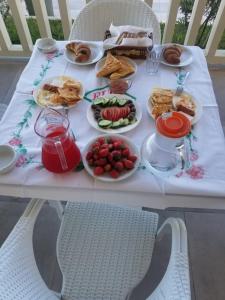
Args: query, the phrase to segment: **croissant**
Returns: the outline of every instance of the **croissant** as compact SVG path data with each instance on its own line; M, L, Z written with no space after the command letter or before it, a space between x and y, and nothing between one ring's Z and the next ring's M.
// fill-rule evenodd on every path
M75 61L80 62L84 62L88 61L91 55L91 51L88 45L82 43L72 42L66 45L67 50L72 51L75 57Z
M182 49L176 45L171 45L173 46L169 46L165 48L163 52L163 56L166 61L171 64L179 64L180 62L180 57L182 53Z

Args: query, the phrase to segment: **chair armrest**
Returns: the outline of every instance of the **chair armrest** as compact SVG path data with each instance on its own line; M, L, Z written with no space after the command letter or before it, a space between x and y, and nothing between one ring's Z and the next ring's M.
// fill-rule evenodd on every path
M188 257L187 242L187 235L186 228L184 223L181 219L175 218L168 218L161 226L158 231L157 236L161 235L165 226L170 225L172 232L172 240L171 253L167 269L161 281L157 287L151 295L146 300L165 300L169 299L178 300L191 300L190 284L189 269Z
M54 300L58 299L48 288L41 277L36 264L33 249L33 244L32 240L34 224L44 202L43 200L32 199L28 204L23 214L8 237L5 241L0 249L0 299L5 299L9 300L13 299L22 300L34 299L43 300L45 299Z

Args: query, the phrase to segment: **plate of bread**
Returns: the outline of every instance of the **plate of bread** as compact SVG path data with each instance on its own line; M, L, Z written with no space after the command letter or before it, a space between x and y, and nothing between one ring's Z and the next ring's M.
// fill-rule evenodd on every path
M193 57L192 53L190 49L184 46L176 44L166 44L162 46L161 61L162 64L173 67L183 67L188 65L192 63L193 59Z
M178 111L184 114L190 121L192 125L198 122L202 114L202 106L200 102L188 93L184 91L181 95L177 96L175 94L175 90L169 89L158 88L154 88L147 103L147 110L152 118L155 119L164 113L174 111Z
M95 63L102 58L102 57L104 53L102 45L92 42L72 41L66 45L64 56L65 54L65 57L70 63L78 65L89 65Z
M137 71L137 67L136 63L132 60L126 57L122 56L113 56L108 50L107 55L107 56L103 58L97 63L95 68L96 72L96 76L99 78L107 78L111 80L115 80L117 79L124 78L128 79L133 77Z
M34 90L33 95L34 99L39 106L44 107L51 107L57 109L68 107L72 107L78 103L82 99L84 95L84 89L81 83L77 80L68 76L55 76L57 77L52 77L45 80Z

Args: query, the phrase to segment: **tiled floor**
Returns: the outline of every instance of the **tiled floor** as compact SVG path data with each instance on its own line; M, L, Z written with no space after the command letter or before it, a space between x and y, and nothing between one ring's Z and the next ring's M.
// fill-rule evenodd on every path
M188 234L190 265L192 292L192 299L201 300L225 300L225 288L225 262L225 212L221 211L203 210L183 210L169 209L164 211L159 211L161 223L167 216L178 216L185 220L187 228ZM61 286L61 275L56 261L55 248L57 234L60 223L55 211L46 203L39 216L34 231L34 250L38 266L43 277L50 288L59 291ZM170 248L170 242L169 235L167 235L161 242L157 242L150 271L145 279L138 288L134 291L132 299L139 300L143 299L154 289L161 277L166 267ZM25 208L27 201L26 199L7 198L0 195L0 246L15 224ZM21 72L25 65L24 62L0 61L0 103L8 103L10 100ZM223 88L225 80L225 71L212 71L211 74L217 99L220 109L220 117L225 131L225 89Z

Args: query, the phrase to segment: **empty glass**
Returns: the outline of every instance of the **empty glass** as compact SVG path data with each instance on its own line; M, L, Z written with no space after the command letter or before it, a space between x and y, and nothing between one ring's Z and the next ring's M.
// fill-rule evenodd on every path
M158 71L160 62L161 54L161 48L154 47L151 51L148 51L148 53L146 61L146 72L151 75L155 75Z

